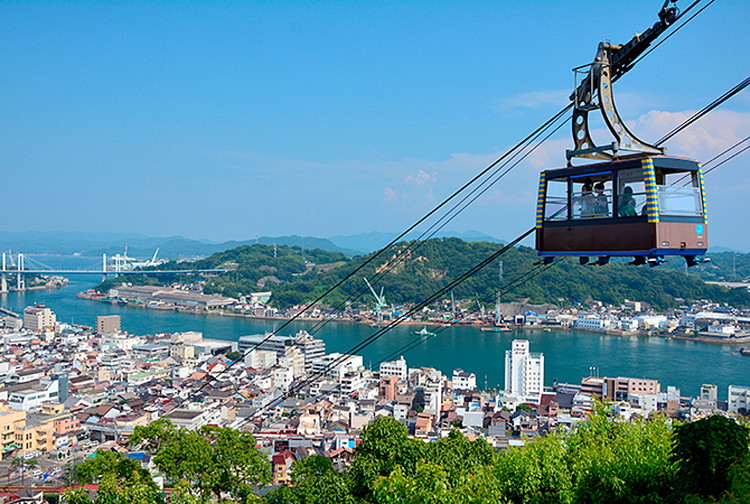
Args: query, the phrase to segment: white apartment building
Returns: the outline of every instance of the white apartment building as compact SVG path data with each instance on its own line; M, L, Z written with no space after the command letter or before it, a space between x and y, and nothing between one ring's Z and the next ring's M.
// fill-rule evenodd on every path
M521 397L530 402L539 402L543 390L544 378L544 357L542 353L530 353L528 340L513 340L511 350L506 350L505 359L505 389L513 396Z
M462 369L454 369L452 377L452 382L454 390L472 390L476 389L476 375L473 373L464 372Z
M339 353L326 354L312 363L312 373L322 375L328 378L340 381L343 376L347 373L354 372L360 372L363 368L363 357L356 355L346 355Z
M275 351L255 349L245 354L244 360L244 364L255 369L266 369L275 366L277 363L277 354Z
M728 388L728 412L737 414L743 408L746 412L750 410L750 387L731 385Z
M341 379L340 385L341 387L341 392L344 394L352 394L356 392L361 392L364 388L366 383L362 373L356 372L351 372L345 374Z
M428 377L427 382L423 385L425 405L424 406L424 412L428 414L436 415L440 413L440 409L442 404L442 391L443 383L441 377L433 374Z
M283 391L287 391L291 385L294 379L292 367L280 366L276 366L272 371L273 385L283 390Z
M582 329L593 330L600 330L609 329L611 325L611 319L591 318L579 318L574 321L573 327Z
M716 403L718 399L718 389L717 385L713 384L702 384L700 392L700 399L706 401Z
M11 392L8 396L8 402L10 407L14 409L27 411L41 407L46 401L59 402L59 382L56 380L45 380L31 385L24 389Z
M56 316L50 309L43 306L26 307L24 311L23 324L24 328L31 331L40 331L47 327L55 327L56 321Z
M321 339L313 338L310 334L305 331L300 331L294 336L266 335L262 334L242 336L239 339L239 349L240 353L245 354L252 349L272 351L276 353L278 357L285 357L287 353L288 348L295 346L301 350L304 356L307 370L308 372L312 366L312 361L323 357L325 353L325 342Z
M406 361L403 356L400 356L398 360L381 363L379 367L379 374L380 378L386 378L397 377L402 380L406 381L408 374L408 369Z

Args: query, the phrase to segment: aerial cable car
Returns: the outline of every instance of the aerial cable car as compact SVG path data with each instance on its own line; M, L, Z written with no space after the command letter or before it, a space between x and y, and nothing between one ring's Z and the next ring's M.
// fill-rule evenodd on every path
M618 114L613 97L612 82L629 70L636 58L665 30L677 19L676 7L668 5L677 0L666 0L659 14L659 22L621 47L602 41L593 63L575 69L576 87L571 97L574 103L572 127L575 148L566 152L568 167L543 171L540 176L536 213L536 250L546 264L561 256L578 256L581 264L607 264L611 257L633 257L631 264L656 266L664 261L666 256L682 256L689 267L703 261L708 245L706 195L700 163L694 160L666 155L666 150L638 139L627 127ZM599 109L614 140L608 145L596 145L590 134L588 113ZM572 159L581 158L603 161L574 167Z

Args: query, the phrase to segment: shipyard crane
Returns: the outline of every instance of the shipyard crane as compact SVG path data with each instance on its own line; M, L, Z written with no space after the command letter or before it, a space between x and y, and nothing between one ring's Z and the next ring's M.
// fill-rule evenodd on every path
M383 316L382 309L387 306L384 294L384 290L382 286L379 296L365 276L364 280L376 300L375 309L377 323L379 324L383 322Z

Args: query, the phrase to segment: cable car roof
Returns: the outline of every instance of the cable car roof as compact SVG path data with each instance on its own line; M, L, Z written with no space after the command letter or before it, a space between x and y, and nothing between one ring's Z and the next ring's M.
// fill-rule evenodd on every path
M595 163L574 167L569 167L557 169L543 170L547 178L570 177L593 175L600 173L604 170L607 172L640 167L642 159L652 159L655 167L664 168L682 171L697 171L700 167L699 163L695 160L687 158L668 156L639 156L635 157L622 158L617 160Z

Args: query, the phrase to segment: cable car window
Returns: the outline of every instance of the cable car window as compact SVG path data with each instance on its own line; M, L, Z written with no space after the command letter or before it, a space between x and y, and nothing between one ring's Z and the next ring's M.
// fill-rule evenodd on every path
M584 177L571 177L571 200L573 204L572 218L577 219L604 218L612 217L612 175L610 172L593 174Z
M656 175L660 215L683 216L702 216L702 200L696 172L686 171L673 171L667 172L658 169Z
M640 168L621 170L618 173L618 203L617 208L619 217L631 217L645 214L644 208L646 204L646 189L643 177L643 170Z
M568 220L568 198L567 194L568 188L567 178L561 178L559 179L549 179L547 183L545 203L545 220L552 221Z

